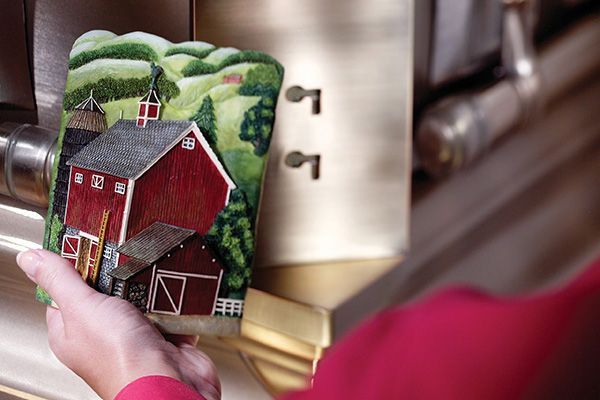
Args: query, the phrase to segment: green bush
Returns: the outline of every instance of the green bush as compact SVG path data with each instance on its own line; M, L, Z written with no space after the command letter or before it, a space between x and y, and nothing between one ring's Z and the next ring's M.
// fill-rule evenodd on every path
M207 57L211 53L217 49L215 47L206 49L199 49L187 47L175 47L168 50L165 54L165 56L170 56L180 54L186 54L201 59Z
M225 269L223 280L225 284L226 294L221 291L220 296L225 296L229 293L241 291L249 284L251 276L251 266L254 253L254 238L251 212L244 194L240 189L234 189L231 194L230 202L217 216L205 238L208 243L224 263Z
M244 119L241 125L241 132L239 136L241 140L248 141L254 146L254 153L258 156L263 156L268 150L271 138L272 128L275 116L274 103L271 98L263 97L256 105L248 110L244 115Z
M242 63L260 63L273 65L279 77L279 82L283 75L283 67L272 57L266 54L255 51L242 51L231 55L218 64L214 65L200 60L192 60L182 71L183 75L187 77L192 76L216 73L226 67Z
M68 111L72 110L89 96L90 91L93 90L94 98L101 103L127 98L136 97L140 97L148 92L151 80L150 76L143 78L131 78L125 79L106 77L94 83L89 83L65 94L63 104L64 109ZM160 96L168 99L179 96L180 91L176 84L169 80L162 74L158 79L158 88Z
M195 76L199 75L212 74L218 72L220 68L216 65L206 63L200 60L193 60L184 67L181 72L186 77Z
M96 59L126 59L135 60L156 61L158 60L158 56L154 50L149 46L141 43L121 43L92 50L84 51L73 57L69 61L68 67L72 70L80 67Z

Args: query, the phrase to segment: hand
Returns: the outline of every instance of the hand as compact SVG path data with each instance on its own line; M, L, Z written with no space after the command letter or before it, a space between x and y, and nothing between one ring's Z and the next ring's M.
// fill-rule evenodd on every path
M17 263L30 279L46 290L60 308L47 307L48 336L50 348L61 362L81 377L104 399L113 399L124 386L138 378L150 375L160 375L175 378L193 387L208 400L220 400L220 385L215 366L207 356L195 347L196 338L187 336L172 337L173 344L166 340L147 318L132 305L123 299L107 296L96 291L85 284L75 269L66 261L57 255L46 250L32 250L18 254Z

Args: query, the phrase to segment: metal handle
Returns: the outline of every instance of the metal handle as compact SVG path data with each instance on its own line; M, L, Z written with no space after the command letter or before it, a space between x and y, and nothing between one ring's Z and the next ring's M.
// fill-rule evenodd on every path
M57 142L57 133L37 126L27 124L5 123L0 126L0 194L6 195L32 205L43 207L48 207L48 196Z
M502 61L507 78L484 91L455 96L437 103L425 112L416 134L416 146L422 165L432 176L443 176L468 165L486 151L497 138L518 124L526 122L541 107L541 77L533 43L533 31L536 2L531 0L503 0L504 7L503 26Z
M304 163L308 163L311 165L311 169L312 179L315 180L319 178L320 174L320 155L305 155L299 151L289 152L285 159L285 164L292 168L297 168L301 167Z
M321 110L321 89L314 89L306 90L299 86L293 86L288 88L286 92L286 100L293 102L299 102L306 97L311 98L312 102L312 114L320 114Z

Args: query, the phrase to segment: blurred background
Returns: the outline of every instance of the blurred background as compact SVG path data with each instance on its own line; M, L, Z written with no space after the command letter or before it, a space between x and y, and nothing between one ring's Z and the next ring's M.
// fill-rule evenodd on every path
M600 253L600 126L597 115L600 103L600 4L592 0L309 0L120 0L85 2L73 0L0 0L0 235L0 399L96 399L84 383L58 363L48 350L43 305L34 302L34 289L13 261L18 250L40 247L69 54L73 40L90 29L105 29L120 34L140 29L175 41L200 40L223 46L264 51L278 59L286 69L259 218L255 273L238 333L221 337L205 329L200 320L183 328L176 323L166 328L202 334L201 347L215 360L221 375L225 399L269 399L275 394L304 385L329 347L362 319L390 305L408 303L440 287L464 283L501 295L543 290L564 283Z

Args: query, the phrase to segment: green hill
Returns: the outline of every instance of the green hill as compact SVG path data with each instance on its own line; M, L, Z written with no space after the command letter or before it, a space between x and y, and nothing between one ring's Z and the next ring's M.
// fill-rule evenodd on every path
M83 35L75 42L70 55L68 74L63 107L66 116L93 91L95 97L105 109L109 126L115 122L122 112L123 118L132 119L136 116L139 99L147 92L150 81L150 64L154 62L162 67L164 72L158 83L162 103L161 118L185 120L197 118L200 109L206 97L210 96L214 111L216 142L212 146L237 184L246 194L255 213L266 157L263 150L265 140L270 140L271 130L266 128L270 121L256 118L257 113L265 115L264 104L275 106L283 77L283 68L272 58L264 54L252 51L242 51L231 48L216 48L211 44L200 42L186 42L175 44L151 34L135 32L120 36L106 31L92 31Z

